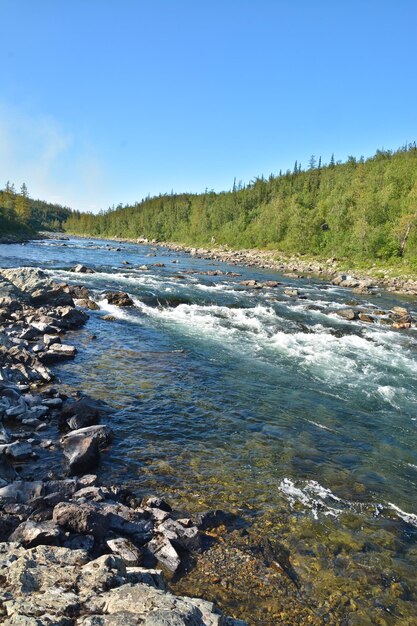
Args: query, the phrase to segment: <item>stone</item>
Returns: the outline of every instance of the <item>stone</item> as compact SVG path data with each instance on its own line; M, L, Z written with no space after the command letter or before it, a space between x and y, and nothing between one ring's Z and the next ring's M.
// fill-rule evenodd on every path
M371 315L361 312L360 312L358 316L359 320L369 323L374 323L375 320L374 319Z
M153 497L149 497L144 500L144 505L151 508L156 508L166 512L172 512L172 508L171 507L164 499L160 497L152 496Z
M6 450L6 454L15 460L23 460L29 458L32 454L32 447L30 443L24 441L20 442L16 441L7 445Z
M294 288L285 288L283 291L284 294L290 297L298 296L299 294L299 290Z
M114 539L110 539L106 541L107 545L113 553L117 555L122 559L126 566L136 566L140 565L143 559L143 556L139 549L129 540L123 537L119 537Z
M66 423L73 430L77 430L89 426L97 424L100 417L100 412L97 403L88 398L81 398L80 400L73 402L66 402L60 415L60 423L62 427Z
M8 502L27 503L41 496L44 491L44 483L41 481L15 481L0 489L0 502Z
M8 540L18 542L27 547L33 547L40 544L47 545L55 545L58 541L62 532L55 523L51 521L37 522L32 520L28 520L21 523L10 536Z
M63 359L74 358L77 353L77 349L73 346L65 344L54 343L49 347L47 351L39 356L40 361L47 364L52 363L63 360Z
M340 309L335 312L338 316L350 321L352 321L358 318L358 313L352 309Z
M211 510L204 512L199 513L193 516L193 520L195 524L199 529L203 531L223 525L228 526L232 524L237 520L237 516L233 513L219 509L217 510Z
M78 534L88 534L101 539L107 532L109 528L109 519L101 511L97 503L79 504L67 502L63 502L56 505L53 511L53 520L57 525L70 532Z
M72 272L79 273L86 273L90 274L95 273L95 269L94 271L93 269L81 264L78 264L69 270Z
M185 527L175 520L171 519L167 519L160 523L157 529L158 533L162 533L164 537L170 541L174 546L189 551L199 551L201 548L201 540L199 532L196 526Z
M98 440L92 435L87 435L83 434L79 435L73 436L63 441L63 449L64 455L68 461L71 474L80 474L96 467L99 462L99 449Z
M123 292L105 292L105 296L109 304L112 304L121 307L126 307L133 306L133 301L127 293Z
M69 307L61 307L57 310L59 314L59 323L60 327L68 330L75 329L82 327L86 322L89 318L88 314L81 310Z
M99 310L100 308L98 304L94 301L88 298L83 298L85 299L79 299L75 300L75 304L78 306L89 309L90 310Z
M100 446L104 446L108 444L112 439L113 435L111 430L109 426L103 425L93 425L85 427L69 432L61 438L61 442L65 448L66 443L73 439L80 437L91 437L97 441Z
M1 275L12 283L17 288L29 296L32 303L39 306L43 304L62 305L73 305L73 301L70 295L64 291L62 287L50 279L46 273L36 268L26 267L14 268L5 270L1 270Z
M159 536L154 538L146 544L146 547L162 565L175 574L181 563L181 558L169 539L162 536Z
M56 335L44 334L43 338L43 342L46 347L48 347L52 345L53 344L57 344L61 343L61 339L59 335Z

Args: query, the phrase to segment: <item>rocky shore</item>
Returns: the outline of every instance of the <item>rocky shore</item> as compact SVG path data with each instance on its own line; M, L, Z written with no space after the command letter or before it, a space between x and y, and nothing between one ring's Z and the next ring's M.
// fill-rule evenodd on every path
M102 485L96 472L101 455L112 439L111 416L107 407L60 384L53 385L52 364L76 357L76 348L65 342L65 333L84 326L89 315L75 306L75 302L87 308L95 308L86 287L54 283L43 271L31 268L0 269L0 576L2 584L0 595L0 622L8 626L115 626L119 625L174 626L244 626L245 622L224 616L210 601L174 595L167 590L167 580L180 574L194 556L202 552L210 538L207 531L227 521L227 515L221 511L210 511L191 517L173 511L167 502L156 497L139 498L119 485Z
M163 242L153 242L154 245L163 246L175 251L181 251L197 257L226 263L239 266L256 267L280 272L291 277L317 277L342 287L356 290L356 293L366 293L382 288L388 291L411 295L417 295L417 281L414 276L390 277L391 270L376 270L377 276L372 272L363 272L355 270L341 271L339 262L335 259L328 259L323 261L311 260L306 260L299 256L289 256L281 255L275 251L267 251L252 249L232 250L224 246L213 248L198 248ZM148 243L147 239L138 239L136 243Z

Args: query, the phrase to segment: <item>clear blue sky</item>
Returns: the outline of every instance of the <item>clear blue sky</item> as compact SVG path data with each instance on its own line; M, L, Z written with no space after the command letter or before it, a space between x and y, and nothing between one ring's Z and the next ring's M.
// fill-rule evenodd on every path
M9 179L18 186L25 180L31 195L92 211L114 204L130 202L161 192L219 190L231 188L234 178L246 182L258 175L292 169L296 158L306 166L311 153L328 162L333 151L336 159L373 154L377 148L392 148L417 139L417 0L147 0L0 0L1 37L0 48L0 187Z

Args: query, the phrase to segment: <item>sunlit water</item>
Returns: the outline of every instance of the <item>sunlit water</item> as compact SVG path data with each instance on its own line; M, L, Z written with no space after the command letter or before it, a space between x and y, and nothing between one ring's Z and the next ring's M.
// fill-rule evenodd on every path
M62 380L108 402L115 410L112 421L117 437L103 464L104 475L110 480L122 480L141 492L158 491L191 510L209 506L232 508L248 518L259 531L278 532L292 551L301 575L313 583L326 571L320 588L324 598L335 581L346 581L349 598L356 594L367 620L374 606L368 594L375 594L385 620L368 623L412 624L416 609L413 582L416 561L417 403L417 329L394 331L380 323L345 322L334 313L352 299L368 310L388 309L401 304L413 311L414 302L387 294L372 297L358 296L320 281L287 278L275 273L200 260L189 255L143 246L76 239L65 242L52 240L19 245L0 246L0 266L30 265L47 269L55 279L88 286L101 311L91 312L87 326L70 337L80 350L76 360L55 369ZM104 290L128 291L136 306L123 309L107 304ZM280 280L281 286L254 291L240 285L240 280ZM67 271L78 262L96 269L96 274L75 274ZM305 299L286 296L282 291L289 286L298 288ZM333 559L343 553L347 563L338 572ZM206 270L222 270L222 276L207 276ZM116 316L114 322L102 320L104 313ZM239 272L242 276L228 276L225 272ZM150 270L138 269L145 263Z

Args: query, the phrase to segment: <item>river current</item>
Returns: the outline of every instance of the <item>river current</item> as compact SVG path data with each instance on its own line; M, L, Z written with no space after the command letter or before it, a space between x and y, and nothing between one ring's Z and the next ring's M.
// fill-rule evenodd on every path
M109 480L122 481L141 493L158 492L189 511L213 506L231 509L250 521L260 534L277 535L288 547L301 578L310 583L319 607L334 593L354 600L355 606L344 609L337 605L339 624L416 624L415 580L417 520L416 495L417 473L417 329L396 331L383 324L342 320L335 312L353 301L367 311L388 310L397 305L406 306L417 319L416 302L387 293L362 296L319 280L286 277L278 273L199 259L191 255L149 246L74 238L68 241L46 240L0 247L0 267L30 265L46 269L56 280L86 285L101 309L91 312L86 328L70 335L79 352L75 360L54 369L63 381L109 403L113 408L112 425L116 433L115 443L104 457L102 474ZM136 306L122 309L106 303L104 290L127 291ZM280 281L277 288L250 289L239 284L248 279ZM93 268L97 273L79 275L68 270L78 262ZM287 287L298 289L301 297L284 295ZM115 322L102 319L105 313L115 316Z

